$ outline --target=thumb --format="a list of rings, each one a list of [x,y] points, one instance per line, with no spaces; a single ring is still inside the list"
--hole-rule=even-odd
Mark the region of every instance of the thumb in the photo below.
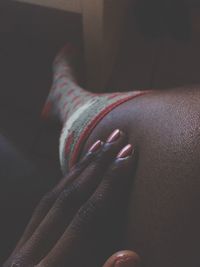
[[[139,267],[140,265],[140,258],[138,254],[132,251],[124,250],[126,251],[121,251],[116,253],[109,258],[106,262],[103,267]]]

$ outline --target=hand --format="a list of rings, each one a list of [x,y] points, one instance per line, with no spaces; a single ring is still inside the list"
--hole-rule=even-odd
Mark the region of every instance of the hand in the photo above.
[[[121,241],[123,225],[126,214],[126,208],[132,180],[130,176],[131,171],[135,158],[132,146],[129,145],[124,148],[126,141],[126,137],[121,131],[113,137],[108,139],[106,143],[99,141],[95,143],[86,155],[55,188],[42,199],[35,211],[32,218],[16,248],[8,260],[3,266],[8,267],[63,267],[70,266],[75,267],[90,266],[94,267],[101,266],[107,257],[119,249],[119,245]],[[119,257],[123,263],[123,259],[136,258],[134,253],[126,252],[132,257],[121,256],[118,254],[113,256],[106,262],[105,267],[109,267]]]

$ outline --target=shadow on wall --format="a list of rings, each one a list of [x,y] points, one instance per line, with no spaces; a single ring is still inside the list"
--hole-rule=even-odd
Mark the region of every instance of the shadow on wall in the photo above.
[[[155,37],[170,36],[176,39],[183,40],[188,40],[191,36],[191,22],[190,11],[189,13],[190,8],[189,4],[182,0],[137,0],[135,7],[135,15],[138,26],[141,32],[150,37]]]
[[[53,59],[56,53],[67,41],[74,42],[81,46],[82,44],[82,34],[81,19],[79,15],[64,12],[25,4],[17,3],[13,1],[0,1],[0,54],[1,58],[0,67],[1,74],[0,87],[0,105],[10,102],[17,107],[36,113],[40,111],[50,88],[52,76],[51,67]]]

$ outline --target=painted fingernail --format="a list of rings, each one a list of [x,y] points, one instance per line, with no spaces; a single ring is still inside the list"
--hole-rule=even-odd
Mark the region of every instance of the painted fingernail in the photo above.
[[[133,148],[131,144],[129,144],[126,146],[118,153],[117,158],[117,159],[121,159],[131,156],[133,153]]]
[[[139,266],[139,262],[134,259],[135,258],[130,257],[128,258],[123,258],[119,259],[115,262],[114,267],[135,267]]]
[[[93,145],[92,145],[88,151],[89,153],[93,153],[96,152],[102,147],[103,143],[101,140],[96,141]]]
[[[115,141],[119,139],[121,135],[121,131],[118,129],[117,129],[113,132],[112,133],[108,138],[106,142],[109,143],[115,142]]]

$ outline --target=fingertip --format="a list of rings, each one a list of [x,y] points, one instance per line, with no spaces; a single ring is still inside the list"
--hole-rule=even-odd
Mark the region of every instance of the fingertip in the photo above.
[[[102,147],[104,143],[100,140],[98,140],[89,148],[88,153],[94,153],[99,151]]]
[[[139,267],[140,265],[140,261],[141,261],[139,256],[136,252],[132,251],[121,251],[116,253],[108,259],[104,266],[102,267]]]
[[[114,168],[120,169],[124,170],[122,169],[128,170],[130,166],[131,169],[134,165],[134,169],[135,168],[137,157],[136,149],[130,144],[129,144],[127,145],[119,151],[115,159],[114,164]]]
[[[104,152],[110,151],[114,151],[113,156],[117,156],[116,155],[119,150],[119,149],[123,147],[127,141],[127,137],[125,133],[121,130],[120,129],[116,129],[109,135],[105,141],[104,146]]]
[[[71,171],[82,168],[84,166],[86,167],[88,164],[92,162],[92,160],[94,160],[98,155],[100,151],[101,153],[102,147],[103,149],[104,142],[100,141],[102,140],[98,140],[94,143],[93,143],[81,160],[76,164],[75,164],[71,167]]]
[[[119,129],[117,129],[113,131],[109,136],[106,141],[107,144],[112,143],[116,141],[122,137],[124,137],[125,136],[123,132]]]
[[[127,145],[123,148],[121,150],[118,154],[117,157],[117,159],[124,159],[133,155],[134,153],[134,149],[132,145],[130,144]]]
[[[120,253],[117,253],[116,257],[116,261],[114,263],[113,267],[139,267],[140,265],[140,258],[138,254],[132,251],[124,251]]]

